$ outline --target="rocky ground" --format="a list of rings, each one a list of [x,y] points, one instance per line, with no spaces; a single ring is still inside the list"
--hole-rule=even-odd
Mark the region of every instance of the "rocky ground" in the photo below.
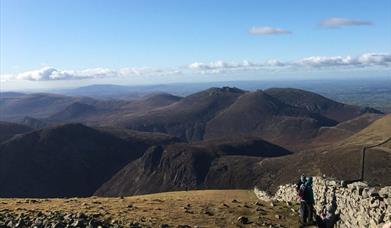
[[[93,197],[87,198],[47,199],[0,199],[0,227],[54,227],[58,228],[65,227],[184,227],[298,227],[297,205],[293,205],[281,202],[272,203],[259,201],[251,190],[207,190],[203,191],[174,192],[130,197],[104,198]]]

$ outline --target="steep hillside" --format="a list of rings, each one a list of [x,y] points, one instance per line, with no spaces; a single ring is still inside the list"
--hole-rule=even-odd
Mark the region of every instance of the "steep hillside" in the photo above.
[[[275,187],[280,184],[290,183],[303,173],[314,175],[320,175],[325,174],[329,176],[344,180],[356,180],[361,178],[361,171],[362,151],[363,147],[373,146],[382,142],[387,143],[367,149],[365,161],[365,175],[364,180],[370,184],[391,185],[391,166],[389,165],[391,161],[391,142],[386,140],[391,138],[391,114],[377,120],[370,125],[359,132],[343,140],[330,145],[326,145],[306,151],[299,152],[288,156],[263,160],[258,167],[258,172],[268,172],[268,175],[261,176],[258,181],[259,186],[271,190],[275,190]]]
[[[95,194],[101,196],[108,196],[129,195],[151,193],[166,191],[205,188],[251,188],[258,174],[252,171],[256,163],[266,157],[280,156],[289,154],[290,152],[282,148],[258,139],[250,139],[247,141],[228,143],[209,142],[206,144],[198,143],[194,145],[184,144],[185,143],[151,147],[139,160],[131,162],[117,173],[114,177],[99,188]]]
[[[350,137],[340,144],[345,145],[364,145],[362,144],[369,146],[377,144],[391,137],[391,114],[389,114],[373,122],[372,124],[360,131],[356,134]]]
[[[316,137],[311,141],[310,147],[314,147],[322,145],[325,145],[338,142],[343,140],[353,135],[371,124],[371,123],[384,116],[383,114],[366,113],[353,119],[346,121],[340,123],[335,126],[329,127],[321,127],[318,132]]]
[[[19,124],[14,123],[4,122],[0,121],[0,143],[9,139],[13,137],[14,135],[26,133],[33,130],[33,129],[27,126]]]
[[[267,93],[285,103],[293,106],[305,108],[309,111],[313,113],[318,113],[330,119],[340,122],[352,119],[362,114],[367,112],[372,113],[376,113],[381,114],[381,112],[377,110],[370,108],[363,108],[356,106],[343,104],[314,93],[298,89],[288,88],[272,88],[264,91]]]
[[[30,127],[31,128],[35,129],[39,129],[47,127],[51,124],[42,119],[33,118],[28,116],[26,116],[19,122],[22,124]]]
[[[238,137],[247,136],[259,136],[279,145],[288,146],[292,149],[301,148],[317,136],[320,128],[334,126],[344,120],[355,118],[367,112],[378,112],[371,109],[365,109],[336,102],[311,92],[293,89],[271,89],[264,91],[247,92],[234,88],[224,87],[222,88],[213,88],[191,95],[166,106],[148,109],[146,103],[131,102],[127,107],[132,107],[117,117],[114,115],[106,123],[137,130],[167,133],[189,141],[195,141],[221,138],[234,136]],[[338,130],[345,131],[342,125]],[[346,128],[349,129],[349,124],[345,123]],[[148,111],[142,112],[143,109]]]
[[[156,109],[143,115],[133,115],[124,120],[117,122],[117,125],[143,131],[149,131],[162,132],[185,139],[190,141],[203,139],[203,136],[206,123],[221,111],[223,110],[233,103],[244,91],[234,88],[223,87],[225,88],[212,88],[186,97],[181,100],[163,108]]]
[[[331,126],[337,123],[316,113],[312,113],[302,108],[288,105],[267,94],[259,90],[258,91],[245,94],[241,96],[228,108],[222,112],[213,119],[209,121],[205,130],[205,134],[204,138],[216,138],[240,135],[256,135],[278,144],[284,145],[297,144],[315,136],[318,130],[322,126]]]
[[[0,147],[0,197],[57,197],[80,196],[90,196],[102,184],[109,179],[120,169],[129,162],[141,156],[149,146],[168,142],[167,138],[155,138],[151,136],[147,143],[140,138],[133,138],[129,135],[125,138],[121,138],[102,130],[98,130],[79,124],[69,124],[55,127],[47,128],[16,137],[4,143]]]

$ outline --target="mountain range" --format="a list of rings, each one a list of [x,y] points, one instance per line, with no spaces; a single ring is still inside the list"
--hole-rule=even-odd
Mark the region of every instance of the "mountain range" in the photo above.
[[[277,185],[290,182],[302,173],[317,175],[324,174],[350,180],[359,178],[361,150],[363,146],[381,143],[391,136],[391,117],[373,108],[344,104],[308,91],[289,88],[273,88],[264,90],[248,91],[230,87],[215,87],[183,97],[165,93],[154,93],[126,99],[106,99],[52,94],[33,94],[11,93],[0,97],[0,174],[0,197],[63,197],[96,195],[101,196],[118,196],[151,193],[174,190],[251,188],[256,185],[263,189],[273,191]],[[391,161],[390,144],[386,143],[369,149],[365,179],[372,184],[389,184],[391,170],[387,164]]]

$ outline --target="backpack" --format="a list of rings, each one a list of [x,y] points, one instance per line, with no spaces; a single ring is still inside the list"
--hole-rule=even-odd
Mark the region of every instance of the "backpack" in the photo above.
[[[299,189],[298,194],[299,199],[302,200],[304,199],[306,187],[305,184],[302,184]]]

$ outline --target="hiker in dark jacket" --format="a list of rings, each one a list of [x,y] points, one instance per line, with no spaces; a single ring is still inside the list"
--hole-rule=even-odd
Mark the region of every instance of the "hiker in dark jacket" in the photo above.
[[[306,177],[303,175],[302,174],[296,185],[297,196],[299,201],[300,201],[300,209],[299,213],[300,215],[300,219],[301,223],[305,224],[307,219],[308,213],[307,207],[305,202],[304,199],[305,185]]]
[[[307,211],[307,215],[304,221],[307,223],[311,223],[315,220],[313,219],[314,211],[314,203],[315,203],[313,190],[312,187],[313,180],[312,177],[307,177],[304,186],[304,193],[303,200],[305,203]]]
[[[335,209],[332,207],[334,206],[330,206],[326,208],[323,208],[322,213],[321,211],[320,215],[316,215],[316,223],[319,228],[333,228],[339,219],[339,214],[335,214]]]
[[[301,175],[299,180],[298,181],[296,185],[296,190],[298,194],[301,186],[301,185],[305,183],[305,180],[306,178],[304,174],[302,175]]]

